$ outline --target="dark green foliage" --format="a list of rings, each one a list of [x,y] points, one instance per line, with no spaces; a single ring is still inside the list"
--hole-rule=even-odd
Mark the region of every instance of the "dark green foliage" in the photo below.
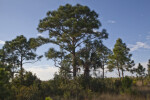
[[[18,86],[23,85],[23,86],[27,86],[27,87],[32,85],[35,84],[39,84],[41,81],[36,77],[38,76],[34,75],[30,72],[25,71],[23,74],[24,77],[23,78],[21,83],[21,79],[19,79],[23,77],[19,76],[21,75],[19,74],[18,73],[12,81],[13,84],[18,87]]]
[[[88,78],[90,75],[91,69],[94,69],[95,72],[98,68],[101,68],[103,71],[103,79],[104,77],[104,68],[105,70],[104,66],[107,64],[108,60],[108,56],[112,53],[110,52],[112,51],[105,46],[103,44],[102,40],[96,40],[96,39],[92,41],[91,40],[87,40],[84,42],[85,46],[86,47],[81,48],[77,53],[78,61],[79,66],[83,68],[84,70],[84,76]]]
[[[74,78],[76,75],[77,70],[76,66],[77,64],[76,49],[83,44],[84,41],[91,39],[91,40],[96,38],[99,39],[107,38],[108,36],[108,35],[105,29],[101,32],[95,31],[94,30],[99,28],[101,25],[98,19],[98,15],[95,11],[91,11],[87,6],[83,6],[79,4],[73,6],[69,4],[64,5],[66,6],[60,6],[57,10],[51,11],[48,12],[46,17],[44,19],[40,20],[40,22],[37,29],[38,29],[39,32],[49,31],[49,36],[51,43],[58,45],[61,49],[62,48],[68,52],[72,55],[71,61],[72,59],[73,73]]]
[[[29,44],[30,42],[30,47],[33,48],[33,49],[38,47],[44,44],[46,44],[52,42],[48,39],[50,38],[45,38],[40,36],[37,38],[30,38],[29,41],[30,41]]]
[[[132,79],[126,76],[127,77],[125,77],[121,80],[115,80],[114,84],[115,88],[114,86],[116,93],[127,93],[132,92],[132,88],[131,90],[132,84]]]
[[[115,80],[114,85],[114,87],[117,93],[120,91],[122,85],[121,80]]]
[[[4,68],[0,68],[0,100],[5,100],[9,98],[10,92],[9,87],[10,89],[9,78],[10,80],[9,74]]]
[[[100,92],[101,93],[105,91],[106,87],[104,81],[101,79],[93,78],[91,82],[91,90],[95,92]]]
[[[139,63],[137,68],[134,69],[136,73],[137,77],[141,78],[139,79],[142,80],[142,86],[143,84],[143,79],[145,76],[146,75],[145,72],[146,69]]]
[[[37,86],[32,85],[32,86],[27,87],[25,86],[21,86],[21,87],[17,89],[16,94],[17,92],[16,96],[16,100],[36,100],[34,99],[38,100],[42,100],[40,96],[39,95],[39,91]]]
[[[32,48],[30,44],[31,41],[28,41],[22,34],[21,36],[17,36],[16,38],[11,41],[6,41],[5,46],[4,44],[2,51],[1,49],[2,55],[0,56],[4,58],[2,59],[1,59],[4,65],[5,64],[6,64],[10,66],[10,71],[13,79],[14,75],[12,74],[19,72],[17,71],[19,67],[20,70],[20,73],[22,78],[21,79],[23,78],[23,64],[29,63],[33,63],[36,59],[36,57],[38,61],[42,56],[37,56],[35,52],[36,50],[36,48]]]
[[[40,97],[41,99],[40,94],[41,92],[39,91],[41,82],[37,77],[30,72],[26,72],[24,71],[23,75],[24,75],[23,79],[22,80],[19,78],[22,78],[19,73],[17,76],[16,74],[16,77],[12,80],[11,84],[12,84],[11,88],[12,86],[12,92],[14,92],[13,96],[14,95],[16,99],[17,100],[28,100],[26,99],[32,100],[36,100],[34,99],[39,100],[41,100]],[[38,95],[40,96],[37,96]]]
[[[136,68],[136,72],[139,77],[141,77],[145,76],[145,68],[139,63],[138,67]]]
[[[150,77],[150,58],[147,65],[148,76]]]
[[[105,75],[105,67],[108,63],[109,61],[109,57],[112,53],[112,51],[104,45],[103,46],[102,42],[100,46],[99,44],[96,48],[96,56],[97,60],[96,64],[98,64],[98,65],[102,70],[103,74],[102,75],[104,79]],[[96,44],[97,44],[97,43],[96,42]]]
[[[128,88],[126,89],[131,88],[132,84],[132,79],[130,79],[130,78],[126,76],[126,78],[125,76],[123,80],[122,81],[122,87],[124,88]]]

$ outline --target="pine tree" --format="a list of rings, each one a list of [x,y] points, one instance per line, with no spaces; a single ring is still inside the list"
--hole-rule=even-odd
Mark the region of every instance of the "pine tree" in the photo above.
[[[143,84],[143,78],[145,75],[145,68],[139,63],[138,67],[136,69],[137,76],[142,80],[142,86]]]
[[[150,78],[150,58],[147,65],[148,69],[147,67],[148,75]]]
[[[5,45],[3,47],[3,55],[5,55],[5,63],[9,64],[12,68],[14,67],[18,68],[19,66],[20,70],[20,73],[22,78],[20,79],[23,79],[23,64],[30,63],[32,63],[36,61],[36,59],[38,60],[43,56],[37,56],[35,52],[36,50],[36,48],[31,48],[30,42],[32,41],[28,41],[22,34],[21,36],[17,36],[16,38],[11,41],[6,41]]]
[[[98,15],[95,11],[91,11],[87,6],[83,6],[79,4],[73,6],[69,4],[64,5],[66,6],[60,6],[57,10],[51,11],[48,12],[46,17],[44,19],[40,20],[40,22],[37,29],[38,29],[39,32],[49,31],[49,36],[50,42],[57,45],[61,47],[72,55],[72,60],[73,74],[74,78],[76,76],[77,68],[77,64],[76,51],[78,47],[82,45],[85,40],[90,39],[96,38],[100,39],[107,38],[108,36],[105,29],[102,30],[102,32],[96,31],[95,30],[99,29],[99,28],[101,25],[98,19]]]
[[[134,65],[134,61],[132,59],[131,61],[131,56],[133,56],[129,53],[130,49],[126,46],[125,42],[124,44],[120,38],[118,39],[117,40],[113,50],[113,54],[109,56],[111,57],[109,57],[110,61],[108,63],[108,68],[111,72],[113,69],[117,69],[118,70],[118,74],[121,79],[121,72],[122,74],[122,79],[124,76],[124,71],[131,71],[131,69]]]

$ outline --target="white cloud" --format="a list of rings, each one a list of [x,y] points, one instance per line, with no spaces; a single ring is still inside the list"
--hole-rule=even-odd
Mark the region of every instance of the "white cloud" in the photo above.
[[[93,29],[93,32],[98,32],[98,30],[97,29]]]
[[[40,33],[38,33],[37,36],[42,36],[43,38],[44,35]]]
[[[150,46],[148,44],[141,42],[136,42],[136,44],[135,45],[131,44],[128,45],[131,51],[135,51],[141,48],[150,49]]]
[[[0,40],[0,44],[3,44],[1,45],[5,44],[5,41]]]
[[[54,77],[54,75],[57,71],[58,73],[59,68],[57,67],[29,67],[24,69],[28,70],[26,71],[30,71],[37,75],[37,77],[41,79],[42,80],[47,80],[55,78]]]
[[[108,20],[107,23],[112,24],[116,23],[116,21],[112,20]]]

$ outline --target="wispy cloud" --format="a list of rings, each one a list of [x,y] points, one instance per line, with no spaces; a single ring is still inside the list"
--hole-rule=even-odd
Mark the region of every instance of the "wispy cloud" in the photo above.
[[[107,23],[111,24],[115,24],[117,22],[114,20],[108,20]]]
[[[5,43],[5,41],[0,40],[0,45],[6,44]]]
[[[42,36],[43,38],[44,35],[40,33],[38,33],[37,36]]]
[[[131,51],[135,51],[141,48],[150,49],[150,45],[147,44],[142,42],[136,42],[136,44],[135,45],[131,44],[128,45]]]

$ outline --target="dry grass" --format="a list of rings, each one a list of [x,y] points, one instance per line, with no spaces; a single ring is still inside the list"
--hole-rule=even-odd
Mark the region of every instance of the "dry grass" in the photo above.
[[[81,99],[77,98],[63,99],[64,98],[58,99],[53,99],[56,100],[150,100],[150,95],[145,96],[139,95],[135,95],[121,94],[123,95],[119,94],[121,95],[113,94],[106,93],[104,94],[91,96],[91,97],[86,98],[82,99],[84,98]]]
[[[95,100],[150,100],[150,98],[146,97],[138,96],[124,95],[116,95],[106,94],[102,94],[102,95],[97,98],[98,99],[92,99]]]
[[[150,100],[150,95],[145,97],[146,96],[137,96],[139,95],[135,96],[128,95],[126,94],[122,95],[118,95],[114,94],[115,95],[111,94],[102,94],[98,96],[94,96],[91,98],[87,98],[83,100]],[[74,100],[75,100],[75,99],[74,98]]]

